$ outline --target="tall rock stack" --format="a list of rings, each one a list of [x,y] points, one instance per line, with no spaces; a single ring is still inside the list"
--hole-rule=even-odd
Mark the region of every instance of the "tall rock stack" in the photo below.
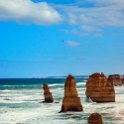
[[[47,103],[52,103],[53,101],[52,93],[49,91],[49,88],[47,84],[43,84],[44,94],[44,98],[45,98],[44,102]]]
[[[92,113],[88,118],[88,124],[103,124],[102,118],[100,114],[98,113]]]
[[[120,75],[116,74],[112,75],[109,75],[108,80],[109,83],[113,83],[114,86],[122,85],[122,81]]]
[[[64,88],[64,95],[62,107],[60,112],[73,111],[82,111],[83,109],[82,105],[81,104],[80,97],[78,97],[78,95],[76,87],[76,83],[74,77],[71,75],[69,75],[66,80]]]
[[[93,99],[91,100],[94,102],[115,102],[115,92],[113,84],[109,83],[107,80],[107,79],[103,73],[99,74],[101,73],[95,73],[91,75],[86,83],[86,94],[87,98]]]

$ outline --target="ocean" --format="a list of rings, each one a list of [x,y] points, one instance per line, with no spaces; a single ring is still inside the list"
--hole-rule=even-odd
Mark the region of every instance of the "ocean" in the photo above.
[[[90,113],[97,112],[101,114],[103,118],[104,124],[124,124],[124,86],[117,86],[115,87],[116,95],[116,102],[108,103],[104,103],[86,102],[85,89],[86,91],[85,84],[87,79],[88,78],[84,77],[78,78],[79,77],[76,78],[78,94],[80,96],[83,107],[83,112],[76,112],[58,113],[61,109],[62,102],[64,93],[64,86],[65,78],[57,78],[31,79],[0,79],[0,124],[52,124],[50,123],[57,124],[87,124],[87,119]],[[54,103],[42,103],[43,99],[44,101],[43,91],[42,87],[43,83],[48,83],[49,86],[54,98]]]

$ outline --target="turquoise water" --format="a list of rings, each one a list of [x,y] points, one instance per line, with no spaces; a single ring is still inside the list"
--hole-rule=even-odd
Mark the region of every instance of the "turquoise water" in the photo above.
[[[52,79],[48,78],[50,79],[17,79],[9,80],[11,79],[5,80],[7,79],[0,80],[0,124],[52,124],[50,123],[59,124],[87,124],[87,119],[90,113],[95,112],[100,112],[103,118],[104,124],[124,124],[124,93],[124,86],[121,86],[115,87],[116,95],[116,102],[114,103],[88,103],[86,102],[85,93],[85,86],[86,78],[76,78],[77,82],[77,87],[80,98],[81,96],[81,101],[84,108],[84,112],[77,112],[57,113],[60,111],[62,103],[62,99],[64,94],[64,84],[65,80],[64,78],[58,79]],[[43,94],[42,85],[45,82],[49,83],[49,85],[50,89],[53,94],[54,98],[54,103],[47,104],[43,103],[40,102],[42,102],[44,98]]]

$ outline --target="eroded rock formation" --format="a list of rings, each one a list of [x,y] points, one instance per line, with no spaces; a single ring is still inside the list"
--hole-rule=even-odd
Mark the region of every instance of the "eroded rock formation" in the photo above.
[[[52,103],[53,102],[53,98],[52,94],[49,90],[49,88],[47,84],[43,84],[44,96],[44,100],[45,98],[44,102],[48,103]]]
[[[124,84],[124,76],[122,76],[122,80],[121,78],[122,81],[122,84]]]
[[[100,114],[98,113],[92,113],[88,118],[88,124],[103,124],[102,118]]]
[[[89,78],[86,83],[86,96],[91,99],[92,99],[93,102],[115,102],[115,92],[113,84],[109,83],[108,82],[106,77],[103,73],[99,74],[101,73],[95,73],[93,74],[89,77]]]
[[[73,111],[82,111],[83,109],[82,105],[81,104],[80,97],[78,97],[78,95],[76,87],[76,82],[73,76],[71,75],[69,75],[66,80],[64,88],[64,95],[62,107],[60,112]]]
[[[109,75],[108,80],[109,83],[113,83],[114,86],[122,85],[122,81],[120,75],[116,74],[112,75]]]

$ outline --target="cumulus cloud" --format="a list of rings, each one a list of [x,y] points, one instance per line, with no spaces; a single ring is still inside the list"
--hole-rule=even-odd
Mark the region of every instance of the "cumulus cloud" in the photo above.
[[[80,46],[80,42],[74,41],[67,41],[66,40],[65,45],[72,47],[75,47]]]
[[[35,3],[31,1],[33,0],[0,0],[0,20],[9,20],[21,22],[28,22],[41,25],[46,24],[55,24],[60,22],[61,20],[64,21],[64,24],[71,25],[71,31],[66,30],[67,34],[69,32],[73,34],[86,35],[91,32],[99,34],[107,27],[124,27],[124,0],[79,0],[75,0],[76,2],[70,5],[60,4],[62,5],[56,4],[50,4],[50,5],[45,2],[37,2]]]
[[[0,20],[12,20],[20,22],[28,22],[36,24],[54,24],[58,23],[61,19],[61,15],[52,7],[45,2],[41,2],[35,3],[30,0],[0,0]]]

